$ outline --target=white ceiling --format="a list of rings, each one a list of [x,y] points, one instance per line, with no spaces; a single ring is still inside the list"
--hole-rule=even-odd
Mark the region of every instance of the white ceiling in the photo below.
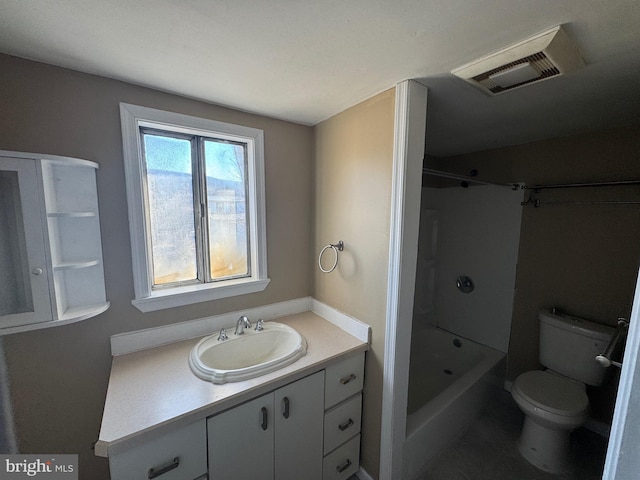
[[[640,0],[625,0],[245,0],[1,0],[0,5],[0,52],[121,80],[239,109],[312,126],[406,79],[417,79],[430,87],[427,150],[432,155],[443,156],[624,125],[640,124]],[[449,74],[452,69],[558,24],[565,24],[565,29],[578,45],[588,66],[583,70],[494,97],[486,96]]]

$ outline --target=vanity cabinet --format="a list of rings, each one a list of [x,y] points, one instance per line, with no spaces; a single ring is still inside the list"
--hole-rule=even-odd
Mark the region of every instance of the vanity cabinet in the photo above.
[[[99,438],[95,446],[96,455],[109,458],[112,480],[147,479],[151,477],[160,480],[231,480],[240,479],[263,480],[345,480],[359,470],[361,412],[366,344],[310,312],[287,317],[283,322],[303,334],[308,342],[308,354],[279,372],[238,382],[216,385],[198,379],[188,367],[186,359],[198,340],[182,341],[120,356],[114,359]]]
[[[209,446],[209,476],[211,480],[221,479],[244,478],[255,480],[293,480],[303,478],[311,480],[320,480],[322,476],[323,445],[324,381],[324,370],[222,413],[210,417],[207,422]]]
[[[0,334],[17,332],[85,319],[103,312],[110,304],[106,301],[95,172],[99,165],[93,162],[65,157],[0,151]]]
[[[324,370],[217,415],[210,417],[207,424],[209,447],[209,480],[239,478],[262,480],[330,480],[345,480],[359,470],[362,393],[364,373],[364,353],[358,353],[328,367]]]

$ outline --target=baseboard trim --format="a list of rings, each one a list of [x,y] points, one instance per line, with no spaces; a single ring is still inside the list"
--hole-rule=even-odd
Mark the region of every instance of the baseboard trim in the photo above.
[[[374,480],[361,466],[360,468],[356,475],[357,476],[359,480]]]
[[[611,426],[603,421],[591,418],[588,418],[583,427],[607,439],[609,438],[611,431]]]

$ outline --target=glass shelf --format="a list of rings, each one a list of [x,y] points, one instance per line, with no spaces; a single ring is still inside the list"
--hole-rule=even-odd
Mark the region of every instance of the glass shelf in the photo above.
[[[71,218],[92,217],[96,217],[96,213],[87,211],[85,212],[48,212],[47,215],[50,218]]]
[[[54,266],[54,270],[57,271],[79,269],[91,267],[99,264],[101,262],[97,260],[92,260],[80,262],[62,262]]]

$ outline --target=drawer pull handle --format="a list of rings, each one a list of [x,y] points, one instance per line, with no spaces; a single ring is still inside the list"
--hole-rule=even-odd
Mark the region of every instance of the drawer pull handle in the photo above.
[[[355,374],[351,373],[348,377],[344,377],[340,379],[340,383],[343,385],[345,385],[354,380],[357,378]]]
[[[261,428],[266,431],[268,427],[268,412],[266,408],[262,406],[261,411]]]
[[[180,463],[179,457],[175,457],[172,462],[164,466],[157,469],[151,467],[148,471],[148,479],[151,480],[156,478],[178,467]]]
[[[350,460],[348,458],[345,463],[342,465],[338,465],[336,468],[337,472],[340,473],[341,473],[348,469],[352,464]]]
[[[283,400],[283,417],[286,419],[288,419],[290,415],[290,402],[288,398],[289,397],[284,397]]]
[[[340,431],[344,431],[353,425],[354,425],[354,421],[350,418],[349,417],[348,421],[342,424],[338,425],[338,427]]]

